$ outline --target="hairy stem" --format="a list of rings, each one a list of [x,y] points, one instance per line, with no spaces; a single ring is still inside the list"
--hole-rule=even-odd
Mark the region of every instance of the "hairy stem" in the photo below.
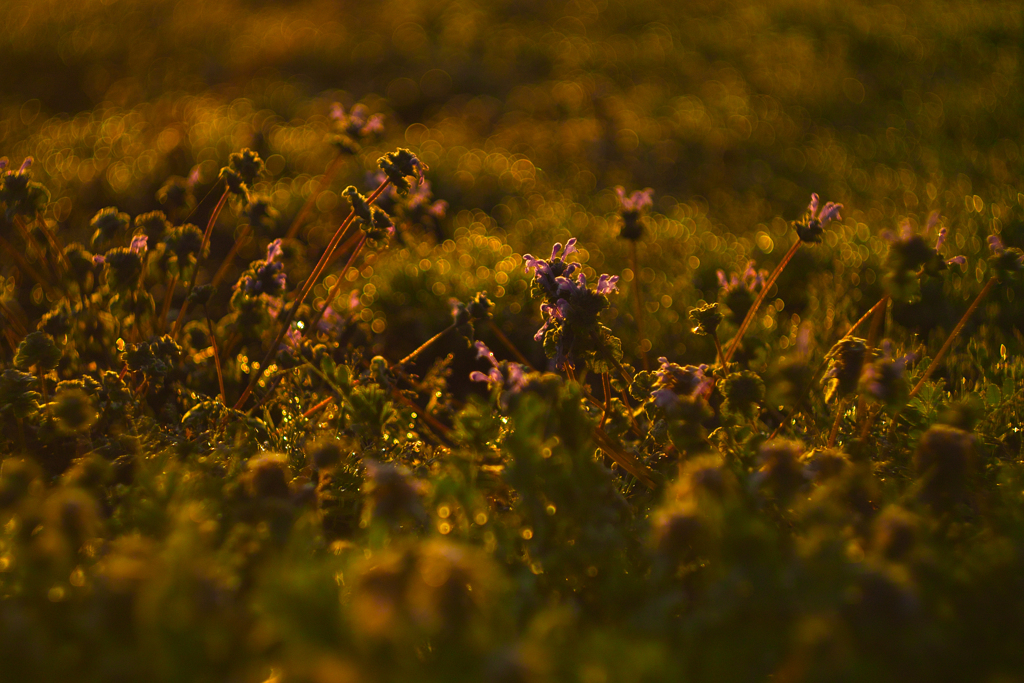
[[[983,299],[997,282],[997,278],[993,276],[988,280],[955,327],[910,393],[908,399],[917,395],[927,380],[935,370],[950,348],[970,317],[978,307]]]
[[[453,323],[429,339],[407,356],[393,365],[392,367],[399,367],[408,363],[415,359],[418,355],[444,336],[449,332],[456,328],[456,324]]]
[[[229,193],[229,189],[225,188],[208,221],[200,247],[198,257],[194,268],[190,276],[186,289],[186,295],[172,329],[171,336],[176,338],[183,323],[189,307],[188,297],[193,290],[198,276],[199,268],[199,260],[207,246],[214,226],[227,200]]]
[[[744,335],[755,318],[760,307],[770,290],[786,266],[796,253],[803,241],[798,239],[792,246],[771,274],[768,280],[766,281],[750,309],[747,313],[738,331],[729,346],[724,359],[724,363],[730,362],[740,344]]]
[[[284,337],[300,307],[319,278],[349,226],[353,223],[355,214],[353,209],[336,231],[314,269],[309,276],[301,289],[300,293],[281,322],[279,331],[258,370],[253,373],[246,388],[234,406],[234,410],[240,410],[256,385]],[[372,204],[384,191],[390,183],[390,179],[385,179],[381,184],[367,199],[368,204]]]
[[[634,295],[635,315],[640,346],[641,359],[644,370],[649,370],[649,364],[644,346],[645,338],[643,326],[642,298],[640,288],[640,272],[638,268],[638,261],[636,244],[636,240],[630,240],[630,248],[631,266],[634,274],[633,291]]]
[[[222,403],[226,406],[226,394],[221,364],[214,327],[208,315],[206,320],[211,342],[219,386]]]
[[[527,367],[531,370],[535,371],[536,369],[533,365],[521,352],[502,331],[499,326],[495,323],[493,319],[488,319],[488,323],[491,330],[508,350],[516,357],[518,362]]]
[[[312,207],[321,194],[331,183],[341,168],[345,156],[339,152],[326,171],[321,181],[314,192],[309,197],[302,207],[290,226],[286,234],[286,238],[294,238],[305,221]]]

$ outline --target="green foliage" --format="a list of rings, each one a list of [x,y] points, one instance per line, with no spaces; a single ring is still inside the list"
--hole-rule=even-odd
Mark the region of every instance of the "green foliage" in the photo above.
[[[0,145],[0,213],[0,681],[226,681],[280,683],[344,681],[1013,680],[1024,667],[1017,635],[1024,630],[1024,345],[1024,196],[1021,192],[1019,8],[1011,4],[520,2],[287,3],[185,0],[40,0],[6,5],[0,28]]]

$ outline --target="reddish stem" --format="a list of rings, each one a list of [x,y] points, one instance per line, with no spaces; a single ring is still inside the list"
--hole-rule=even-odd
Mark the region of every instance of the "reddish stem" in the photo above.
[[[730,344],[723,360],[723,365],[731,361],[743,337],[756,315],[768,292],[772,287],[781,273],[800,247],[802,241],[798,239],[792,246],[767,280],[744,319],[736,335]]]

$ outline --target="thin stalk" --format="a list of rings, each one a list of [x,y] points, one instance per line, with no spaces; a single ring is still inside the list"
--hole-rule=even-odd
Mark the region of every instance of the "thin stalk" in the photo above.
[[[70,270],[70,263],[65,255],[63,245],[59,238],[46,224],[45,220],[40,219],[37,214],[35,222],[39,227],[50,246],[56,254],[66,273]]]
[[[7,252],[15,262],[16,267],[24,274],[28,276],[41,286],[48,295],[55,296],[55,292],[51,284],[45,279],[31,266],[20,252],[16,249],[4,238],[0,237],[0,248]]]
[[[760,307],[770,290],[786,266],[796,253],[803,241],[798,239],[792,246],[774,270],[762,288],[743,321],[736,335],[730,344],[724,358],[724,363],[728,363],[736,352],[744,335],[755,318]]]
[[[877,341],[878,335],[884,315],[885,310],[884,306],[876,306],[871,309],[875,311],[866,342],[866,351],[865,358],[869,361],[872,359]],[[866,416],[866,408],[867,404],[865,396],[861,395],[858,399],[856,411],[856,419],[859,421]],[[883,303],[888,301],[888,294],[882,299]]]
[[[444,336],[449,332],[455,329],[457,325],[453,323],[429,339],[407,356],[393,365],[392,367],[399,367],[414,360],[418,355]]]
[[[968,320],[997,281],[997,277],[993,276],[987,282],[969,307],[944,343],[936,356],[931,362],[917,383],[909,394],[908,399],[912,398],[918,394],[923,386],[951,347],[953,342],[962,330]]]
[[[43,370],[37,364],[36,368],[39,381],[42,400],[45,402],[48,401],[48,394],[46,386],[45,378],[45,374]]]
[[[0,301],[0,312],[8,319],[10,328],[20,336],[24,336],[27,331],[19,317],[15,315],[13,311]]]
[[[46,251],[39,249],[39,246],[33,238],[26,224],[20,215],[16,215],[12,221],[21,235],[25,244],[26,253],[33,249],[40,254],[40,268],[46,276],[53,276],[53,282],[57,281],[57,272],[54,266],[48,261]]]
[[[600,428],[604,426],[611,409],[611,388],[607,371],[603,373],[601,373],[602,385],[604,396],[604,405],[601,419],[598,426]]]
[[[712,339],[716,350],[716,362],[720,367],[724,366],[724,353],[721,344],[716,335],[712,335]]]
[[[653,489],[657,486],[650,474],[650,470],[634,456],[620,450],[606,433],[600,428],[596,428],[594,433],[595,441],[609,456],[614,462],[649,488]]]
[[[208,315],[206,320],[211,342],[219,386],[222,402],[226,407],[226,394],[221,364],[214,327]]]
[[[827,444],[827,448],[832,448],[834,445],[838,435],[839,429],[846,403],[846,399],[840,399],[836,407],[836,416],[831,429]]]
[[[215,288],[226,275],[234,259],[241,247],[245,242],[252,230],[251,225],[246,224],[226,256],[222,262],[211,282]]]
[[[251,393],[284,337],[300,307],[323,271],[345,233],[354,220],[355,212],[351,211],[336,231],[320,260],[304,284],[299,295],[293,303],[281,324],[280,329],[258,370],[253,373],[247,386],[234,406],[234,410],[239,410]],[[384,191],[390,183],[390,179],[385,179],[381,184],[367,199],[367,204],[372,204]]]
[[[177,283],[177,274],[173,274],[168,284],[161,310],[160,317],[158,321],[158,328],[161,332],[166,326],[166,321],[173,295],[175,287]]]
[[[888,302],[889,296],[887,294],[875,304],[859,319],[850,327],[841,339],[849,338],[860,325],[864,323],[869,317]],[[770,436],[768,440],[774,439],[789,422],[798,410],[797,406],[793,406],[787,414],[785,418],[775,429]],[[803,396],[817,380],[819,373],[825,368],[825,361],[821,361],[811,380],[803,389],[799,395]]]
[[[315,315],[309,326],[311,330],[315,330],[317,326],[322,319],[328,307],[330,307],[336,299],[345,281],[345,276],[366,243],[367,239],[364,233],[345,265],[338,275],[337,280],[327,295],[324,305]]]
[[[649,370],[649,365],[644,344],[645,339],[643,325],[642,298],[640,288],[640,272],[638,268],[637,248],[635,240],[630,240],[630,248],[631,265],[634,275],[633,291],[634,295],[635,312],[635,316],[640,344],[640,351],[642,363],[644,370]]]
[[[302,207],[286,233],[286,238],[293,238],[298,232],[315,202],[322,193],[330,184],[340,169],[344,158],[343,154],[339,153],[329,166],[317,188],[309,197]]]
[[[335,396],[329,396],[316,404],[307,410],[302,415],[302,417],[308,419],[335,400]]]
[[[530,362],[501,330],[499,326],[495,323],[493,319],[488,319],[488,323],[491,330],[506,347],[517,359],[523,365],[534,371],[537,370]]]
[[[199,260],[208,244],[214,226],[225,204],[230,193],[229,189],[225,188],[208,221],[200,247],[199,252],[195,266],[190,276],[188,284],[186,288],[186,295],[172,329],[171,336],[176,338],[179,331],[182,325],[189,306],[188,301],[188,297],[193,290],[197,279],[199,270]]]

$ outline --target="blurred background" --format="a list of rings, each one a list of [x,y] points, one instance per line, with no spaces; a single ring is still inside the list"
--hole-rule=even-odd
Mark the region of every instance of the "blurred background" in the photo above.
[[[435,191],[458,208],[494,209],[507,193],[500,176],[521,156],[520,172],[547,186],[582,197],[615,185],[655,188],[663,211],[679,200],[702,197],[713,217],[736,229],[801,209],[810,191],[889,217],[927,208],[942,190],[971,195],[1018,178],[1021,170],[1021,65],[1024,17],[1017,2],[840,2],[818,1],[664,3],[650,0],[408,0],[371,3],[330,0],[5,0],[0,34],[0,71],[3,75],[0,145],[8,156],[33,151],[45,162],[64,151],[57,173],[70,181],[108,175],[100,193],[115,195],[126,179],[118,160],[143,176],[154,164],[133,158],[131,139],[180,156],[171,166],[201,162],[210,133],[194,127],[213,124],[203,108],[245,121],[242,132],[221,121],[240,143],[275,126],[326,113],[326,100],[366,101],[388,115],[389,133],[419,147],[439,173]],[[95,111],[143,115],[65,147],[40,154],[33,137],[64,120],[82,128]],[[246,116],[263,111],[262,127]],[[75,162],[99,160],[95,169]]]

